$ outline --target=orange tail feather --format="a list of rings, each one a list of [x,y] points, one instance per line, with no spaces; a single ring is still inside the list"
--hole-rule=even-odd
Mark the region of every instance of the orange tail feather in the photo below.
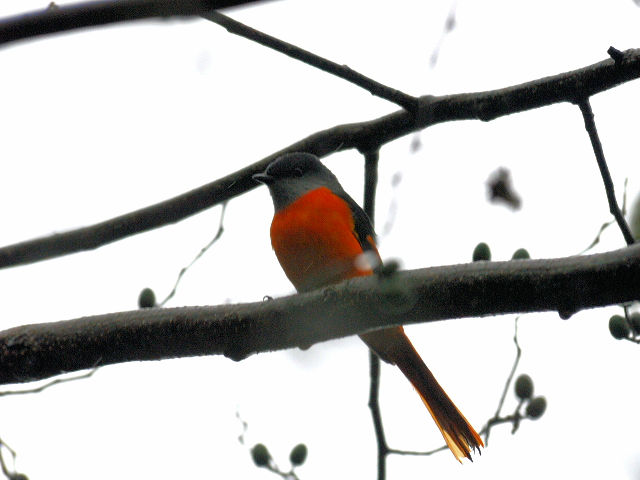
[[[467,458],[471,460],[471,450],[479,450],[484,446],[482,439],[457,408],[437,381],[414,348],[401,327],[376,331],[361,335],[362,340],[384,360],[398,366],[417,391],[441,432],[448,446],[458,461]]]

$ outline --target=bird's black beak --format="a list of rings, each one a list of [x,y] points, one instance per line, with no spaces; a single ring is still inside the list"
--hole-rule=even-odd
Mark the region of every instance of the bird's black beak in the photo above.
[[[266,185],[270,185],[273,181],[274,180],[272,176],[267,174],[268,173],[260,173],[252,175],[252,179],[260,183],[262,183]]]

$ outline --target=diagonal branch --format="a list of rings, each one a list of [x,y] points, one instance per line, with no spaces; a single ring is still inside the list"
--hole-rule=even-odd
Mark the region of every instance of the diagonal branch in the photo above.
[[[455,318],[555,310],[566,316],[583,309],[622,303],[640,299],[640,245],[634,245],[620,250],[596,255],[547,260],[530,260],[499,262],[482,262],[398,272],[389,277],[362,277],[320,290],[258,303],[166,309],[148,309],[89,317],[60,322],[21,326],[0,332],[0,383],[26,382],[66,372],[122,362],[217,354],[240,360],[254,353],[310,345],[383,327]]]
[[[274,37],[254,29],[218,12],[213,11],[202,14],[202,17],[222,26],[230,33],[241,36],[293,58],[355,84],[369,91],[371,94],[395,103],[410,112],[415,112],[418,107],[418,99],[401,91],[386,86],[352,69],[346,65],[341,65]]]
[[[629,245],[634,243],[634,239],[632,234],[616,199],[614,185],[608,168],[603,149],[597,130],[592,109],[589,99],[586,98],[578,103],[581,111],[587,132],[589,136],[592,146],[603,181],[609,206],[610,212],[614,217],[620,229],[627,244]]]
[[[426,96],[420,97],[417,118],[404,109],[370,121],[340,125],[314,134],[230,175],[163,202],[93,225],[0,248],[0,268],[30,263],[91,249],[146,231],[176,222],[242,194],[256,187],[250,176],[264,170],[269,163],[285,152],[306,151],[323,157],[335,152],[354,148],[364,152],[374,151],[380,146],[410,133],[445,121],[477,119],[487,121],[503,116],[561,102],[577,103],[580,99],[609,89],[640,76],[640,50],[626,50],[618,60],[609,59],[584,68],[498,90],[436,97]]]
[[[137,20],[149,18],[165,18],[171,16],[193,16],[202,14],[214,9],[235,6],[251,3],[257,0],[105,0],[60,6],[36,11],[11,17],[0,19],[0,45],[5,45],[12,42],[60,32],[104,25],[112,23]]]

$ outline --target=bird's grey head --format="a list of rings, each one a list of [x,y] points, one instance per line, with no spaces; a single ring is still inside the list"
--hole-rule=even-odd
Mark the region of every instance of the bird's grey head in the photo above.
[[[337,179],[329,169],[323,165],[315,155],[307,153],[297,152],[283,155],[272,162],[263,173],[254,175],[253,179],[268,186],[274,203],[275,210],[278,211],[284,208],[303,195],[320,187],[327,187],[336,193],[342,193],[343,190]]]

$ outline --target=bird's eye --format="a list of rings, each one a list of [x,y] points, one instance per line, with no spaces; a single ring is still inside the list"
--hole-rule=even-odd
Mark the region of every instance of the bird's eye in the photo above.
[[[302,177],[303,175],[303,170],[300,168],[295,168],[294,171],[294,175],[297,177]]]

